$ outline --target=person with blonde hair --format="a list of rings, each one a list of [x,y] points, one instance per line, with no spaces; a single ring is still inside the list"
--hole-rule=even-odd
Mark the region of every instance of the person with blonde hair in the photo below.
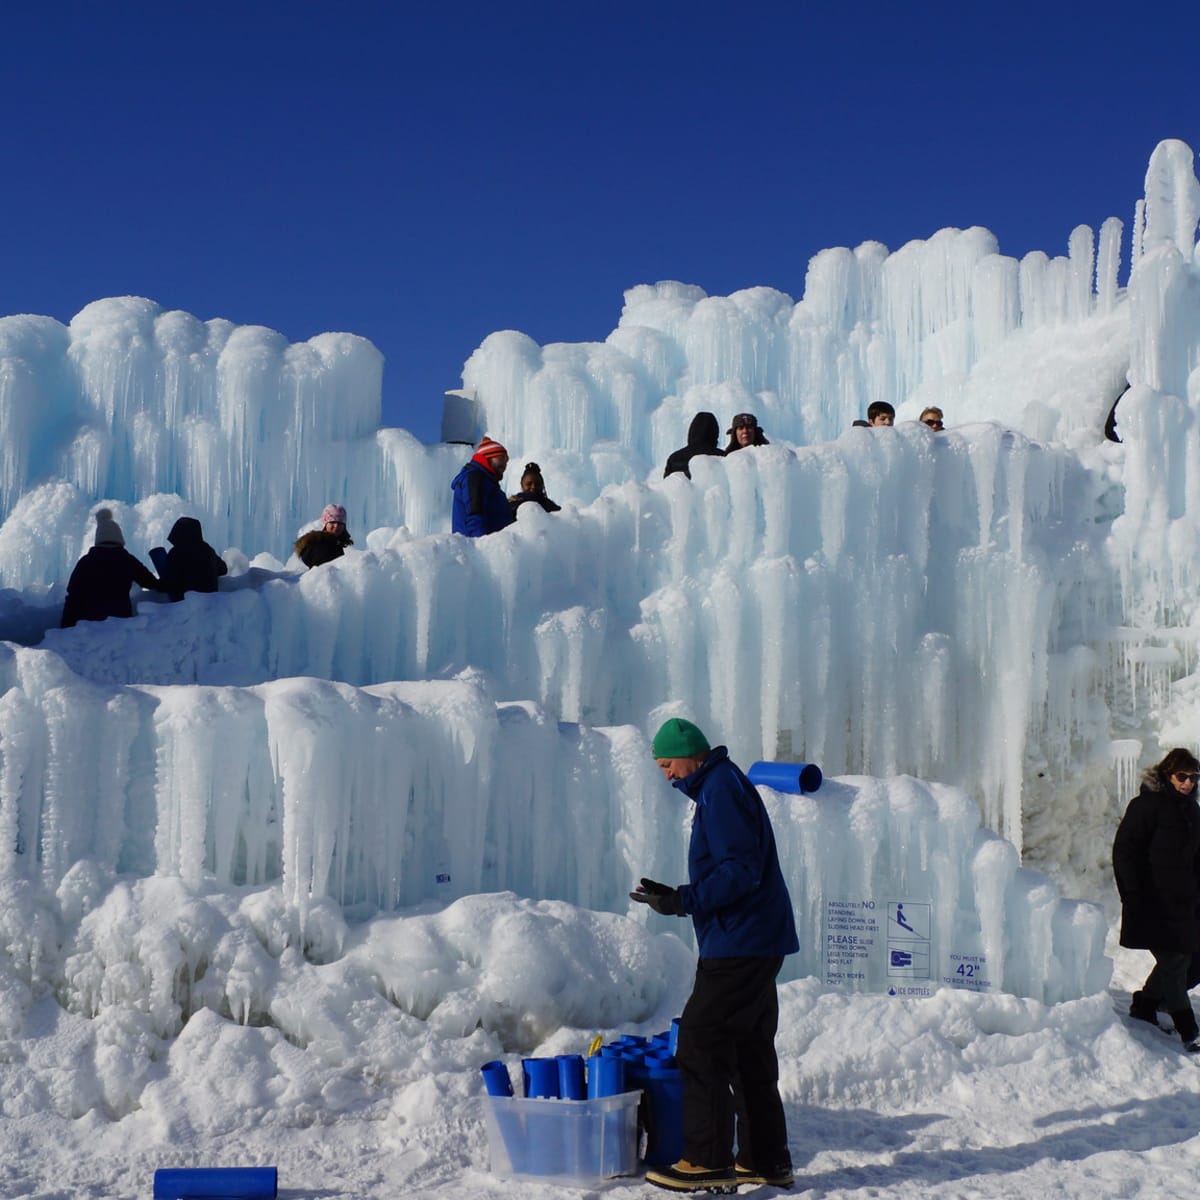
[[[944,430],[944,415],[940,407],[934,406],[929,406],[922,411],[919,420],[929,428],[936,432],[940,432]]]

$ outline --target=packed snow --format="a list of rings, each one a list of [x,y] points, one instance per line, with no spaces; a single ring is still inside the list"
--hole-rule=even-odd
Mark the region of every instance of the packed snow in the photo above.
[[[1200,188],[1188,146],[1165,141],[1153,153],[1128,236],[1120,219],[1069,231],[1066,257],[1006,258],[985,229],[947,230],[892,252],[875,242],[816,255],[799,301],[764,287],[715,298],[684,282],[636,285],[605,342],[541,347],[516,331],[495,332],[469,358],[446,425],[507,444],[514,467],[538,460],[561,513],[526,505],[512,528],[476,541],[449,534],[449,482],[471,449],[379,428],[382,357],[365,339],[332,333],[292,346],[271,330],[197,318],[133,297],[95,301],[67,326],[40,316],[0,317],[0,1113],[0,1194],[49,1200],[148,1196],[155,1167],[277,1164],[283,1197],[551,1197],[560,1186],[493,1175],[482,1112],[482,1063],[584,1051],[595,1035],[658,1032],[685,1002],[695,955],[688,925],[633,909],[625,895],[640,876],[682,881],[689,812],[650,759],[648,737],[667,714],[692,717],[742,765],[775,758],[819,763],[827,781],[810,796],[764,790],[803,943],[781,976],[780,1077],[799,1185],[827,1197],[1174,1195],[1190,1187],[1200,1158],[1200,1069],[1170,1036],[1121,1017],[1150,957],[1116,949],[1110,839],[1140,770],[1176,744],[1200,750],[1196,585],[1200,577]],[[134,618],[57,629],[65,582],[106,506],[143,562],[180,515],[196,516],[230,567],[217,592],[170,604],[143,593]],[[696,411],[755,412],[772,445],[693,463],[691,480],[661,473]],[[355,544],[342,560],[305,572],[288,547],[331,500],[345,505]],[[897,904],[928,924],[928,971],[892,974],[880,954]],[[852,427],[876,398],[896,405],[894,430]],[[947,412],[943,435],[914,421],[929,403]],[[604,1185],[615,1198],[648,1190],[629,1177]],[[1103,435],[1115,401],[1118,443]]]

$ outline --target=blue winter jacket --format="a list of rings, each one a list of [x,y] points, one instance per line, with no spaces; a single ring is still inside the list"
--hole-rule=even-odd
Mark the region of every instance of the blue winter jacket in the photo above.
[[[504,528],[515,521],[513,510],[499,483],[491,473],[472,459],[460,471],[451,484],[454,495],[452,513],[452,531],[471,537],[481,537]]]
[[[725,746],[712,749],[701,768],[673,784],[695,802],[688,856],[689,883],[678,888],[684,913],[692,915],[700,958],[784,956],[799,949],[790,897],[780,867],[773,830],[758,791],[729,757]]]

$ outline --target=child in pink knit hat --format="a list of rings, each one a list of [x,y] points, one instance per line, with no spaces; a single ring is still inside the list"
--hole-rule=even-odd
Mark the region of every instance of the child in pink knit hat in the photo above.
[[[309,531],[301,536],[294,544],[294,550],[309,569],[343,556],[345,547],[354,544],[346,526],[346,509],[341,505],[329,503],[321,513],[322,529]]]

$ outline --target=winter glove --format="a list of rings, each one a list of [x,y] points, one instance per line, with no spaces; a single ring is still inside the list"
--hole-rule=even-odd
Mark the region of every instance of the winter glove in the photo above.
[[[677,889],[647,878],[641,878],[638,890],[629,894],[631,899],[637,902],[647,904],[655,911],[663,915],[683,916],[682,902]]]

